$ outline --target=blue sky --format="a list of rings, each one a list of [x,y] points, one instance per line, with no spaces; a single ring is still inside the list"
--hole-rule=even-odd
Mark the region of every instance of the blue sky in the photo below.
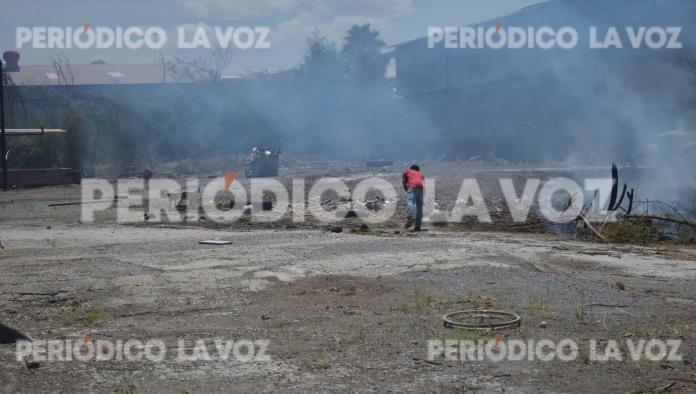
[[[317,27],[329,38],[339,43],[346,30],[354,23],[371,23],[381,31],[384,39],[389,45],[424,36],[429,26],[452,26],[468,24],[507,14],[541,0],[130,0],[108,1],[66,0],[2,0],[3,11],[0,15],[0,50],[15,49],[15,32],[17,26],[81,26],[85,23],[95,26],[117,27],[140,26],[159,26],[167,30],[170,43],[165,49],[165,54],[191,60],[199,55],[199,50],[176,48],[176,27],[182,25],[233,26],[269,26],[271,49],[235,50],[233,63],[226,72],[230,75],[238,75],[248,70],[261,69],[276,70],[291,67],[301,58],[306,37]],[[152,63],[154,55],[152,50],[103,49],[63,50],[73,64],[87,63],[99,59],[111,63]],[[33,48],[21,48],[21,64],[49,64],[59,50]]]

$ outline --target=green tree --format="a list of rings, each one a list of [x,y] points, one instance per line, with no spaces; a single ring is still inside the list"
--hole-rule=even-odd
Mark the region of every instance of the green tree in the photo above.
[[[305,53],[299,67],[299,71],[306,77],[322,81],[327,81],[332,80],[336,81],[342,79],[344,75],[340,55],[335,44],[323,35],[317,27],[307,40]]]
[[[347,68],[347,74],[352,81],[361,84],[378,82],[384,79],[385,69],[387,62],[386,57],[381,54],[382,49],[386,46],[385,42],[381,39],[379,31],[371,28],[370,23],[360,25],[353,25],[346,34],[341,52],[341,56]]]

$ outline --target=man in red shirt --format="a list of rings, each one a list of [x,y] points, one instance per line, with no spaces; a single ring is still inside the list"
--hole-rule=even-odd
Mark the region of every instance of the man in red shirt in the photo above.
[[[412,165],[409,169],[403,172],[402,177],[403,189],[407,191],[407,220],[405,228],[410,228],[415,223],[415,231],[421,231],[422,218],[423,212],[423,195],[425,183],[423,174],[421,173],[418,165]]]

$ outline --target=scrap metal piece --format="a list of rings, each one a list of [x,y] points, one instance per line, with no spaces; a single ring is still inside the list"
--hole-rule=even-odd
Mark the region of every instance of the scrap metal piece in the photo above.
[[[205,245],[222,246],[229,245],[233,244],[233,241],[225,240],[202,240],[204,241],[199,241],[199,244]]]
[[[278,175],[279,171],[279,159],[280,151],[276,149],[255,147],[251,149],[245,172],[247,177],[274,177]]]

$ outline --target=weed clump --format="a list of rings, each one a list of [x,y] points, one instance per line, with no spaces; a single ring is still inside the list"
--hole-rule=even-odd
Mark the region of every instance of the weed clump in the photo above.
[[[649,221],[645,219],[630,221],[625,221],[611,224],[605,229],[604,234],[609,242],[613,243],[636,244],[648,244],[656,241],[658,237],[658,228]]]

